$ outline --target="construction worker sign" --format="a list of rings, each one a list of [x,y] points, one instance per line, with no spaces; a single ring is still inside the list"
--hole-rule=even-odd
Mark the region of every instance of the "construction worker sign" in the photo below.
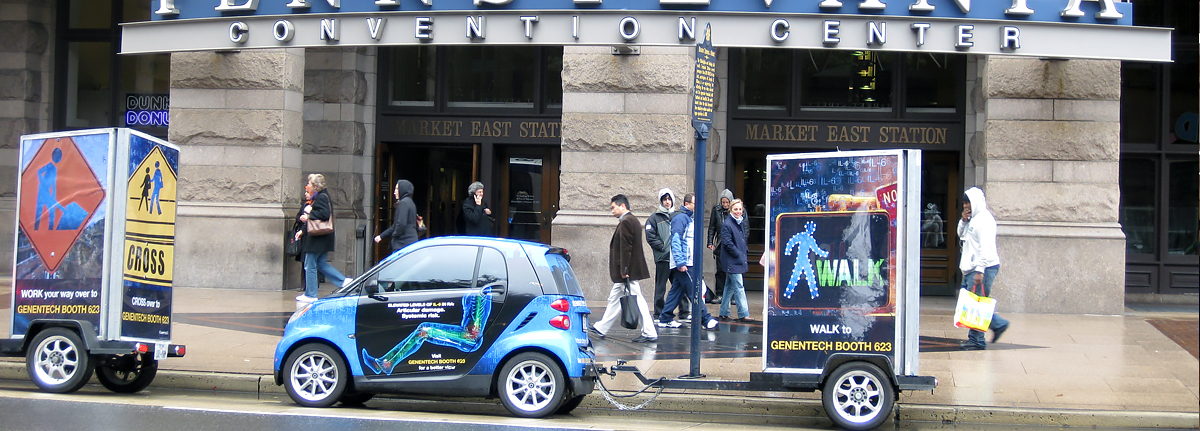
[[[162,286],[171,286],[173,278],[173,258],[175,229],[177,177],[173,165],[169,163],[160,146],[151,145],[150,150],[131,171],[127,189],[124,258],[124,280]],[[136,162],[131,156],[131,165]]]

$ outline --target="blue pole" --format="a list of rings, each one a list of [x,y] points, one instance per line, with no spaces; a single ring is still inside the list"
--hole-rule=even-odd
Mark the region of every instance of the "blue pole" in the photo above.
[[[703,285],[703,263],[705,246],[703,239],[704,204],[706,155],[707,140],[711,126],[707,123],[694,123],[696,130],[695,175],[694,198],[694,213],[693,260],[694,264],[690,278],[693,283],[692,289],[690,361],[690,369],[689,378],[700,378],[704,377],[700,372],[700,335],[703,327],[707,322],[703,321],[704,294]]]

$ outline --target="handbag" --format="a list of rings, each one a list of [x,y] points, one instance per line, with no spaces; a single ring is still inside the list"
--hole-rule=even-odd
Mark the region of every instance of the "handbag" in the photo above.
[[[629,283],[626,279],[624,284],[625,288],[625,294],[619,298],[621,309],[621,326],[628,329],[636,329],[639,325],[640,315],[636,296],[631,295]]]
[[[296,231],[292,231],[287,240],[285,247],[285,253],[290,256],[297,256],[301,254],[301,240],[296,240],[295,235]]]
[[[334,232],[333,223],[333,217],[331,212],[329,220],[322,221],[310,218],[307,222],[307,227],[306,231],[309,236],[322,236],[330,234]]]
[[[996,300],[992,298],[979,296],[964,288],[959,291],[958,299],[954,315],[954,322],[956,327],[964,327],[982,331],[987,331],[991,322],[995,308]]]

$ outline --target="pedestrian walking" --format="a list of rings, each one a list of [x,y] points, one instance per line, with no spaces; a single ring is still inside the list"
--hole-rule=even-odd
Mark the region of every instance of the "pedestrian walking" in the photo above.
[[[493,235],[493,229],[492,222],[494,218],[492,212],[487,203],[483,198],[485,193],[483,184],[477,181],[469,185],[468,190],[468,197],[464,202],[462,208],[462,214],[464,221],[464,234],[475,236],[489,236]]]
[[[688,304],[692,303],[692,288],[702,280],[702,275],[695,275],[693,246],[695,239],[693,218],[695,206],[695,193],[689,193],[684,196],[680,210],[671,218],[671,250],[672,286],[667,295],[662,313],[658,317],[658,327],[677,328],[681,326],[681,322],[675,320],[672,311],[679,305],[680,301],[686,299]],[[693,316],[693,321],[698,322],[707,329],[715,329],[718,324],[705,307],[701,306],[702,316]]]
[[[650,277],[649,270],[646,264],[641,244],[641,225],[636,217],[630,211],[627,197],[621,193],[612,197],[610,202],[612,215],[618,218],[618,224],[610,241],[610,253],[609,262],[610,278],[614,283],[609,294],[606,309],[602,318],[588,332],[603,340],[621,314],[621,305],[620,298],[625,295],[627,289],[630,294],[635,296],[641,317],[642,335],[633,339],[634,343],[657,342],[657,333],[645,300],[642,294],[639,281]]]
[[[731,300],[735,300],[738,308],[738,321],[748,322],[754,320],[749,317],[749,309],[744,286],[743,274],[748,271],[748,247],[746,239],[748,234],[748,225],[743,201],[735,198],[730,205],[730,214],[725,218],[721,231],[722,236],[719,249],[721,257],[719,261],[728,275],[718,315],[721,319],[729,319]]]
[[[379,243],[386,238],[390,239],[391,253],[417,241],[420,234],[426,230],[422,222],[422,218],[418,213],[412,198],[414,187],[410,181],[402,179],[397,181],[393,194],[396,200],[393,220],[393,224],[374,238],[375,243]]]
[[[670,253],[670,220],[674,212],[675,195],[671,189],[663,188],[658,191],[659,205],[656,211],[647,218],[645,240],[650,245],[655,261],[655,278],[653,316],[659,316],[662,312],[669,281],[671,276]],[[684,303],[680,305],[680,320],[686,320],[690,312]]]
[[[990,297],[992,292],[991,288],[1000,268],[1000,262],[996,240],[997,229],[995,219],[988,209],[983,191],[973,186],[964,193],[962,218],[957,230],[959,237],[963,244],[960,265],[963,276],[962,288],[967,289],[981,296]],[[968,340],[959,344],[963,350],[984,350],[987,346],[984,332],[972,329],[968,333]],[[988,328],[994,332],[992,343],[997,342],[1010,326],[1008,321],[995,312]]]
[[[714,289],[716,295],[706,301],[714,304],[721,300],[727,281],[727,274],[721,261],[720,242],[722,238],[721,231],[724,220],[728,217],[730,207],[735,195],[728,189],[723,189],[718,195],[718,202],[710,212],[710,218],[708,226],[707,248],[713,251],[713,255],[716,265]]]
[[[303,232],[297,233],[298,236],[303,235],[304,266],[305,272],[305,293],[296,297],[297,301],[310,302],[316,300],[318,292],[318,284],[317,275],[318,271],[325,275],[326,279],[335,286],[342,287],[350,281],[334,267],[326,262],[328,255],[335,247],[335,233],[331,232],[321,235],[311,235],[306,227]],[[326,221],[332,221],[333,211],[331,199],[326,189],[326,182],[324,176],[320,174],[309,174],[308,190],[312,195],[312,203],[306,206],[299,219],[306,224],[309,220]]]

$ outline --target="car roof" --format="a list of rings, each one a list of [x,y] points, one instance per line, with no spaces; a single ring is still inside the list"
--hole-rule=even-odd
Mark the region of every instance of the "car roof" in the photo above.
[[[549,250],[550,246],[544,244],[528,241],[503,238],[471,236],[440,236],[421,240],[409,245],[385,258],[384,261],[389,261],[419,249],[432,246],[453,245],[487,246],[495,248],[509,255],[523,249],[533,252],[539,250]]]

